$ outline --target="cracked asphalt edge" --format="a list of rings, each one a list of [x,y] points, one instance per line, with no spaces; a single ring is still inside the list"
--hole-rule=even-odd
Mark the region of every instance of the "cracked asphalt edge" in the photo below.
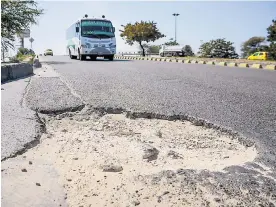
[[[28,106],[25,99],[32,85],[32,82],[35,76],[31,77],[30,78],[23,95],[21,105],[29,108],[34,111],[36,116],[36,120],[40,127],[36,131],[36,136],[34,140],[28,143],[26,143],[22,149],[7,157],[1,160],[2,161],[24,154],[27,150],[36,146],[40,143],[40,139],[43,133],[47,133],[47,125],[45,121],[44,115],[58,117],[60,118],[68,115],[68,113],[76,113],[81,112],[82,114],[86,113],[90,114],[93,113],[97,113],[102,115],[109,114],[126,114],[126,118],[137,119],[135,118],[155,119],[159,119],[173,121],[177,120],[184,121],[188,121],[197,126],[202,126],[208,128],[214,129],[232,136],[234,139],[238,139],[241,144],[247,147],[251,147],[257,144],[253,140],[248,138],[240,133],[228,128],[212,123],[207,120],[186,114],[182,114],[166,115],[143,111],[132,111],[127,109],[119,108],[101,107],[97,107],[89,106],[74,90],[56,71],[53,67],[47,64],[42,64],[42,68],[47,68],[54,71],[58,74],[58,78],[68,89],[72,95],[80,100],[82,104],[78,106],[64,109],[62,110],[44,110],[34,109]],[[42,78],[48,78],[46,77],[39,77]]]
[[[29,107],[26,103],[25,99],[32,85],[32,81],[35,76],[33,76],[29,78],[28,83],[25,88],[22,97],[20,101],[20,106],[29,108],[31,110],[35,112],[35,121],[36,121],[38,125],[35,130],[35,136],[33,140],[24,144],[22,148],[7,156],[1,159],[1,162],[5,161],[11,158],[14,158],[25,153],[26,152],[30,149],[39,145],[42,134],[47,133],[47,128],[46,126],[45,119],[40,115],[49,113],[52,114],[59,114],[67,112],[72,112],[81,111],[85,106],[85,104],[82,104],[80,106],[64,109],[66,110],[48,111],[40,111],[36,109],[35,110]],[[59,78],[68,88],[73,96],[75,96],[80,99],[82,103],[83,103],[83,100],[69,87],[67,83],[60,78]],[[51,68],[51,66],[43,64],[42,68],[47,68],[47,67]]]

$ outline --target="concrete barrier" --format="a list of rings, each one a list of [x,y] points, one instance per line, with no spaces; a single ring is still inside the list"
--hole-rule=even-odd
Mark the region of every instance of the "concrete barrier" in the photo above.
[[[197,63],[202,64],[206,64],[206,62],[204,61],[200,61]]]
[[[178,60],[176,59],[172,59],[171,62],[178,62]]]
[[[1,82],[6,82],[4,81],[12,80],[20,78],[34,74],[33,73],[33,67],[31,64],[27,63],[9,63],[11,64],[7,64],[1,65]]]
[[[185,60],[184,63],[191,63],[191,60]]]
[[[232,67],[237,67],[239,65],[237,63],[233,62],[227,64],[229,65],[227,66]]]
[[[264,69],[271,70],[276,70],[276,65],[266,65],[264,68]]]
[[[172,62],[172,59],[166,59],[166,62]]]
[[[262,65],[260,64],[254,64],[249,67],[251,68],[262,69]]]
[[[248,69],[249,65],[248,63],[241,63],[237,66],[239,67],[246,68],[247,67]]]
[[[178,59],[178,63],[184,63],[184,59]]]
[[[33,66],[36,68],[41,68],[42,66],[38,58],[38,56],[34,59]]]
[[[221,66],[227,66],[227,63],[225,62],[220,62],[216,65]]]
[[[191,63],[194,64],[198,63],[198,61],[196,60],[192,60]]]
[[[207,64],[210,65],[215,65],[215,62],[213,61],[208,61]]]

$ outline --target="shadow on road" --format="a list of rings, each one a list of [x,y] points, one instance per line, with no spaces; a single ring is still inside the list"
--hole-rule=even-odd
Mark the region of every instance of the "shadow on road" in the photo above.
[[[54,61],[43,61],[40,63],[47,64],[55,64],[59,65],[66,64],[70,64],[70,62],[66,62]]]
[[[33,74],[29,74],[31,75],[24,76],[19,78],[11,79],[4,81],[5,80],[2,81],[1,79],[1,85],[3,85],[11,82],[20,80],[29,78],[35,75]],[[29,80],[24,81],[27,82],[29,82]]]
[[[124,62],[131,61],[133,60],[129,60],[121,59],[123,60],[119,59],[115,59],[112,61],[105,59],[97,59],[95,60],[87,59],[84,61],[93,61],[91,62],[95,61],[99,62],[97,61],[106,62]]]

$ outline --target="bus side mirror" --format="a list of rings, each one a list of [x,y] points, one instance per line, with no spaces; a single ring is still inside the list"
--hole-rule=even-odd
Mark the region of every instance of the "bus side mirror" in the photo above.
[[[115,32],[115,27],[113,27],[113,32]]]
[[[76,33],[80,32],[79,31],[79,27],[76,27]]]

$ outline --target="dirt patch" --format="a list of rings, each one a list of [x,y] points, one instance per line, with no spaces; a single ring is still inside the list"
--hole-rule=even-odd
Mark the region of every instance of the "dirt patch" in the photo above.
[[[251,198],[257,196],[247,192],[246,188],[253,186],[244,184],[243,191],[236,192],[240,189],[239,184],[260,174],[266,180],[266,186],[271,186],[275,184],[269,173],[269,169],[262,168],[258,171],[244,168],[243,164],[252,162],[257,155],[255,147],[247,147],[243,145],[233,136],[211,129],[195,125],[187,121],[171,121],[152,119],[130,119],[121,114],[110,114],[100,117],[94,114],[90,116],[66,117],[60,120],[50,119],[47,124],[47,134],[43,134],[41,144],[24,154],[32,163],[36,163],[37,158],[42,158],[53,164],[60,177],[59,183],[63,183],[66,193],[66,200],[70,206],[176,206],[218,206],[223,204],[231,206],[242,204],[250,206]],[[258,193],[258,199],[262,204],[275,202],[270,195]],[[264,191],[260,183],[264,183],[257,180],[259,190]],[[248,176],[239,182],[240,174]],[[236,191],[232,195],[224,191]],[[267,191],[273,192],[271,188],[267,187]],[[227,183],[228,178],[232,184]]]

